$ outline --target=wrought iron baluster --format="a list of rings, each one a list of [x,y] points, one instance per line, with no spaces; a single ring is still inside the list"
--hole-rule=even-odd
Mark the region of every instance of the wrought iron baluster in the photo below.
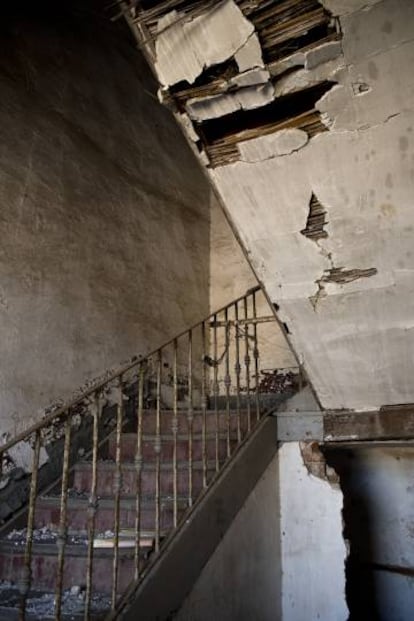
[[[254,318],[253,327],[253,340],[254,344],[253,351],[254,362],[255,376],[255,394],[256,416],[257,422],[260,418],[260,406],[259,383],[259,361],[258,338],[258,331],[256,319],[257,318],[256,293],[254,290],[252,293],[252,300],[253,320]]]
[[[230,436],[231,424],[230,397],[231,378],[230,373],[230,325],[228,321],[228,307],[226,307],[224,312],[225,332],[225,375],[224,379],[226,406],[226,454],[228,459],[231,454]]]
[[[35,439],[32,466],[32,473],[30,486],[29,505],[26,534],[26,539],[24,559],[24,564],[20,584],[20,591],[21,595],[19,619],[24,621],[26,613],[26,609],[27,599],[30,591],[32,574],[31,569],[34,524],[36,499],[38,480],[39,460],[40,456],[41,440],[40,429],[35,434]],[[3,459],[3,455],[1,455],[1,460]]]
[[[215,314],[213,318],[213,385],[214,401],[215,423],[215,469],[217,473],[219,470],[219,435],[220,431],[218,401],[219,394],[218,371],[218,353],[217,330],[217,315]]]
[[[97,488],[97,469],[99,438],[99,420],[101,409],[101,400],[98,391],[95,395],[94,402],[92,406],[93,425],[92,438],[93,443],[92,450],[92,475],[91,486],[88,505],[88,545],[87,558],[86,581],[85,604],[84,617],[85,621],[89,621],[91,599],[92,595],[93,560],[94,548],[95,526],[96,512],[98,507]]]
[[[246,320],[244,329],[245,353],[244,359],[245,367],[246,395],[246,404],[247,426],[247,430],[249,434],[251,430],[251,415],[250,392],[250,366],[249,343],[249,326]],[[247,321],[248,317],[248,305],[247,296],[245,296],[243,300],[244,310],[244,317]]]
[[[188,408],[187,412],[188,426],[188,506],[191,507],[193,500],[193,419],[194,421],[193,412],[193,359],[192,361],[193,353],[193,334],[191,329],[188,333]]]
[[[118,585],[119,559],[119,542],[120,520],[120,503],[122,484],[121,453],[122,424],[123,418],[123,386],[122,375],[118,377],[116,403],[117,412],[116,423],[116,444],[115,467],[113,486],[114,496],[114,548],[112,574],[111,609],[114,610],[116,605]]]
[[[156,434],[154,443],[155,461],[156,459],[155,468],[155,551],[158,552],[160,547],[160,531],[161,509],[161,425],[161,396],[162,350],[158,350],[156,363],[157,367],[156,374]]]
[[[206,382],[206,361],[207,357],[206,344],[206,335],[205,322],[202,322],[201,327],[202,364],[201,375],[201,398],[202,420],[202,454],[203,476],[203,488],[207,487],[207,405]]]
[[[139,579],[140,571],[140,552],[141,530],[141,491],[143,458],[142,447],[143,423],[144,389],[144,384],[145,370],[144,363],[141,363],[139,368],[138,381],[137,421],[136,451],[135,456],[136,486],[135,528],[135,580]]]
[[[178,424],[178,375],[177,366],[178,362],[177,358],[178,354],[178,348],[177,339],[174,339],[173,346],[173,415],[172,422],[173,444],[173,524],[176,528],[178,521],[178,482],[177,459],[177,446]]]
[[[235,338],[235,368],[236,390],[236,403],[237,425],[237,437],[238,445],[241,441],[241,415],[240,392],[240,376],[241,372],[240,357],[239,328],[239,315],[238,302],[235,302],[234,308],[235,318],[234,334]]]
[[[58,554],[57,575],[55,598],[55,619],[58,621],[61,619],[61,611],[64,573],[65,551],[67,539],[67,497],[69,476],[70,458],[71,434],[71,426],[72,418],[70,410],[65,420],[64,431],[64,443],[63,466],[61,490],[60,513],[59,533],[57,539]]]

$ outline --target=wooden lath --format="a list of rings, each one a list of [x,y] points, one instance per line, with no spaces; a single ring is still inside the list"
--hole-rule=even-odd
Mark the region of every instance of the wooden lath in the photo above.
[[[207,146],[206,151],[210,160],[210,166],[214,168],[220,166],[235,162],[240,159],[240,154],[237,143],[270,134],[282,129],[291,128],[303,129],[310,137],[322,132],[327,131],[327,127],[321,122],[319,112],[313,108],[313,110],[303,113],[291,118],[261,126],[253,129],[247,129],[225,137]]]

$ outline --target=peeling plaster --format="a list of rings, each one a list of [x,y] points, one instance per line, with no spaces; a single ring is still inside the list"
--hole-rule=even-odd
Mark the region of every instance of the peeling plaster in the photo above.
[[[327,480],[309,473],[302,458],[299,443],[291,442],[282,445],[279,451],[279,471],[281,510],[282,556],[282,612],[284,621],[303,621],[307,620],[334,621],[345,621],[349,616],[345,596],[345,563],[347,551],[342,532],[343,528],[342,518],[343,496],[338,486],[330,484]]]
[[[202,15],[194,18],[190,17],[180,21],[180,14],[173,10],[158,21],[159,35],[156,39],[155,51],[156,55],[155,67],[159,80],[163,86],[170,86],[184,80],[192,84],[205,68],[225,61],[238,53],[254,34],[254,27],[246,18],[233,0],[225,0]],[[245,70],[257,66],[257,54],[254,49],[254,45],[251,41],[242,54],[240,62]],[[248,66],[249,56],[252,64]]]
[[[274,100],[274,87],[269,83],[261,85],[248,87],[240,89],[234,94],[229,94],[209,97],[202,99],[191,99],[187,101],[186,108],[189,115],[192,119],[199,122],[207,119],[216,118],[229,114],[241,109],[249,110],[262,107]]]
[[[244,45],[236,52],[234,56],[238,66],[240,73],[242,73],[253,67],[264,68],[264,65],[262,56],[262,52],[259,40],[256,33],[254,33],[249,37]]]

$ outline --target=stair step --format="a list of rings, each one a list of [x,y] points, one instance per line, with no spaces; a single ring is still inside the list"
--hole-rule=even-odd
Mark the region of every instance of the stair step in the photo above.
[[[39,542],[35,541],[32,548],[32,561],[31,565],[32,577],[32,584],[41,590],[54,590],[58,565],[58,550],[56,542],[50,541]],[[65,556],[63,582],[63,589],[69,589],[75,586],[85,587],[87,560],[87,538],[79,537],[76,543],[72,542],[67,544],[65,548]],[[2,539],[0,543],[0,573],[3,580],[16,581],[21,574],[24,564],[25,548],[24,544]],[[106,548],[95,547],[93,557],[93,572],[92,579],[94,591],[110,594],[111,590],[114,546]],[[134,547],[119,547],[118,583],[117,588],[119,593],[124,591],[134,576]],[[147,558],[153,551],[154,532],[143,533],[142,544],[140,553],[143,560]]]
[[[58,529],[60,514],[60,497],[56,496],[39,497],[36,503],[35,524],[38,529],[45,527],[52,529]],[[87,532],[88,526],[88,498],[73,498],[69,497],[67,501],[67,521],[70,531]],[[95,531],[100,532],[114,529],[114,502],[113,498],[99,498],[95,515]],[[132,497],[128,498],[122,497],[120,503],[120,528],[135,528],[136,500]],[[155,527],[155,499],[143,497],[141,501],[141,529],[149,530]],[[170,529],[173,525],[173,499],[169,497],[162,497],[160,502],[161,508],[160,524],[162,529]],[[180,497],[177,499],[178,509],[178,517],[182,516],[188,506],[188,499]]]
[[[29,594],[25,617],[26,621],[55,620],[54,604],[55,596],[53,591],[32,590]],[[16,585],[9,583],[4,583],[0,585],[0,621],[18,621],[19,617],[19,607],[21,599],[20,591]],[[70,589],[64,591],[62,601],[61,615],[62,621],[83,621],[84,615],[84,606],[85,590],[76,588],[71,591]],[[92,596],[90,610],[90,618],[94,621],[101,621],[105,618],[110,607],[110,599],[107,594],[96,592]]]
[[[121,460],[135,460],[137,437],[135,433],[123,433],[121,436]],[[154,449],[156,440],[156,435],[145,434],[142,438],[142,451],[143,459],[147,461],[154,461],[157,457]],[[165,461],[170,461],[173,459],[174,439],[171,434],[164,434],[161,438],[161,459]],[[189,456],[189,437],[180,433],[177,439],[177,460],[182,460],[187,461]],[[193,460],[201,460],[203,455],[203,436],[199,433],[194,433],[192,440],[192,444]],[[208,459],[214,459],[216,452],[216,436],[213,434],[209,434],[206,438],[206,453]],[[223,458],[226,456],[227,444],[227,436],[224,432],[219,434],[218,441],[219,458]],[[108,457],[115,460],[116,452],[116,434],[112,433],[109,439],[108,446]],[[237,444],[237,436],[234,430],[231,434],[230,441],[232,447]]]
[[[116,467],[115,463],[111,461],[103,461],[98,463],[97,485],[97,495],[102,496],[113,496]],[[88,462],[78,462],[74,467],[74,473],[73,488],[79,493],[88,493],[91,487],[92,473],[92,464]],[[137,485],[137,477],[135,465],[131,463],[123,463],[121,467],[122,479],[122,494],[132,496],[136,495]],[[156,473],[155,462],[143,463],[141,475],[141,494],[150,495],[155,491]],[[164,462],[160,464],[161,494],[173,495],[173,464],[169,462]],[[189,475],[187,462],[178,462],[177,467],[177,478],[178,494],[184,496],[188,493],[188,487]],[[194,495],[202,490],[203,483],[203,467],[200,461],[193,462],[192,474]],[[207,466],[207,472],[208,480],[211,480],[215,473],[215,464],[210,461]]]
[[[206,413],[206,433],[213,433],[217,430],[224,432],[227,430],[227,413],[225,409],[219,409],[217,413],[218,415],[218,428],[217,425],[216,414],[215,410],[208,410]],[[143,434],[156,434],[156,410],[145,410],[143,414],[142,423]],[[174,416],[172,410],[162,410],[160,417],[161,434],[171,434]],[[177,416],[178,429],[178,433],[187,435],[189,431],[189,425],[187,412],[180,410]],[[192,425],[194,433],[202,433],[204,414],[199,410],[193,411],[193,421]],[[230,427],[232,431],[237,431],[238,421],[238,416],[233,405],[230,414]],[[240,416],[241,426],[244,431],[247,430],[247,410],[240,410]],[[252,405],[251,416],[253,421],[253,402]]]

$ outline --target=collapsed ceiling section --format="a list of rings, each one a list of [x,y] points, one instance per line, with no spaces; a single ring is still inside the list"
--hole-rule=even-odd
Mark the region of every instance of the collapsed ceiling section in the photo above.
[[[301,142],[327,129],[315,104],[334,84],[329,78],[330,64],[320,71],[321,64],[339,57],[341,49],[338,23],[317,0],[231,0],[204,2],[193,0],[169,0],[161,2],[134,2],[131,20],[140,33],[149,53],[160,84],[160,99],[182,117],[188,129],[188,119],[192,125],[191,136],[208,167],[218,167],[243,158],[239,145],[243,142],[284,129],[302,130],[289,138]]]

